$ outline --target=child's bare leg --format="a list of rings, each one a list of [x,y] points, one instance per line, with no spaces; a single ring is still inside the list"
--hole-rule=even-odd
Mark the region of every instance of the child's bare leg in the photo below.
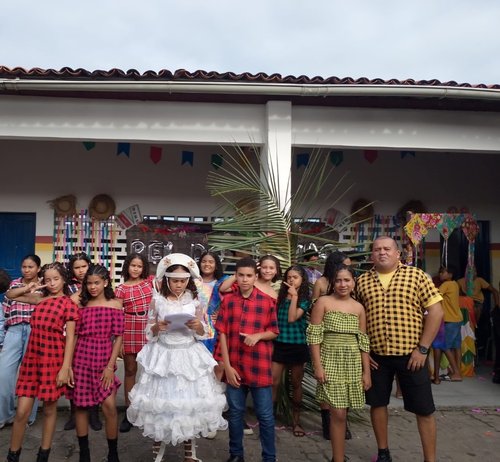
[[[116,405],[116,394],[114,391],[110,396],[103,401],[102,406],[103,413],[105,417],[105,427],[106,437],[109,439],[116,439],[118,435],[118,417]]]
[[[14,420],[11,437],[10,448],[12,451],[16,451],[21,448],[24,437],[26,426],[34,404],[34,398],[22,397],[18,397],[17,409],[16,414]]]
[[[284,364],[272,361],[272,366],[272,399],[274,404],[277,400],[277,394],[282,377],[285,366]]]
[[[300,424],[300,413],[303,394],[302,384],[302,380],[304,375],[304,366],[305,365],[301,364],[291,366],[291,373],[293,408],[293,430],[294,436],[303,437],[305,434],[304,430]]]
[[[44,401],[43,408],[43,421],[42,432],[41,449],[49,449],[51,446],[56,425],[57,415],[57,401]]]
[[[441,382],[439,375],[440,368],[440,364],[442,352],[440,349],[434,348],[433,349],[434,370],[434,376],[433,383],[436,384],[440,384]]]
[[[346,414],[346,409],[339,409],[331,408],[331,438],[332,448],[333,462],[343,462],[345,453],[345,440]]]

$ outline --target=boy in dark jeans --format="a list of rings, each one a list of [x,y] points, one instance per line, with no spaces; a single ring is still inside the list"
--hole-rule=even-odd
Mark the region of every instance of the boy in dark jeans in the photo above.
[[[230,456],[227,462],[244,462],[243,433],[247,393],[251,393],[255,411],[258,420],[263,462],[276,462],[274,419],[273,413],[271,360],[272,356],[272,340],[277,337],[278,331],[275,300],[254,287],[257,276],[256,263],[250,258],[243,258],[236,263],[236,284],[233,291],[225,295],[221,305],[218,318],[215,326],[219,334],[219,344],[216,350],[216,359],[223,360],[225,379],[227,386],[226,392],[229,408],[229,446]]]

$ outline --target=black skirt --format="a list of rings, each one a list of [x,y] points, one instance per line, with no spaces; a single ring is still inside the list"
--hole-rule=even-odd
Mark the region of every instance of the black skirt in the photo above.
[[[275,341],[274,346],[272,360],[274,362],[290,365],[299,364],[303,364],[309,361],[309,350],[307,344],[296,344],[279,342]]]

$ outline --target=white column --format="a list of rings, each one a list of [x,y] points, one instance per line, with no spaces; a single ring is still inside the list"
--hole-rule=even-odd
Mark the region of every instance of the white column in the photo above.
[[[292,106],[290,101],[271,101],[266,104],[266,123],[264,135],[264,144],[261,151],[261,156],[262,168],[261,175],[269,177],[271,171],[274,174],[279,201],[280,209],[288,210],[290,205],[291,185],[291,173],[292,113]]]

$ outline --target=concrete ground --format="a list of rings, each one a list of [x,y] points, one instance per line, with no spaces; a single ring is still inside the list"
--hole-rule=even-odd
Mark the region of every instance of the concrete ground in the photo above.
[[[500,461],[500,385],[491,383],[490,368],[486,365],[479,368],[475,377],[465,379],[460,383],[443,382],[439,385],[433,385],[434,396],[437,408],[436,416],[438,431],[438,461],[462,462],[474,460],[484,462]],[[321,424],[319,415],[312,413],[304,413],[303,425],[308,435],[302,438],[294,437],[291,431],[278,423],[276,434],[278,459],[283,462],[326,461],[331,460],[331,450],[329,442],[324,440],[320,433]],[[423,461],[414,416],[404,411],[402,400],[392,398],[390,408],[390,446],[394,461],[406,462]],[[376,443],[369,421],[369,413],[367,409],[362,412],[363,421],[350,423],[353,439],[346,442],[346,453],[350,461],[371,461],[376,453]],[[66,403],[61,399],[57,428],[50,460],[54,462],[78,461],[78,444],[74,431],[67,432],[62,429],[69,414]],[[119,454],[122,462],[152,462],[151,441],[141,435],[140,430],[134,428],[128,433],[119,435]],[[198,439],[198,456],[205,462],[225,462],[228,457],[228,431],[218,433],[214,440]],[[41,437],[42,419],[40,415],[35,424],[27,430],[21,461],[34,461]],[[254,427],[254,435],[245,437],[245,461],[250,462],[261,461],[256,419],[249,413],[249,424]],[[107,449],[104,432],[90,432],[90,442],[93,462],[105,462]],[[12,426],[0,430],[0,459],[6,456]],[[163,461],[183,461],[181,448],[168,446]],[[120,393],[119,405],[123,405],[123,393]]]

